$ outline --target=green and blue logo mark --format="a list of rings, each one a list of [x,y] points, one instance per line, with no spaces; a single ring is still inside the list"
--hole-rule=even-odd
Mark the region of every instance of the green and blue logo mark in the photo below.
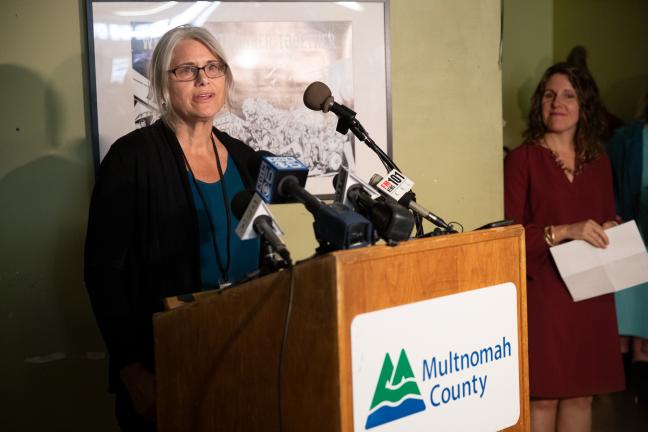
[[[365,428],[369,429],[425,410],[425,405],[405,350],[402,349],[395,369],[389,353],[386,353],[370,409],[370,413],[367,419]]]

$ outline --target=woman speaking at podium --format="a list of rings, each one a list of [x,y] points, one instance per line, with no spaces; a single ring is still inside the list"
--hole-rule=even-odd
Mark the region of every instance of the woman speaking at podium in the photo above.
[[[241,279],[259,267],[259,240],[240,241],[233,231],[237,221],[231,213],[230,201],[238,191],[251,187],[254,180],[248,171],[248,160],[254,153],[250,147],[213,127],[213,120],[227,100],[233,77],[220,45],[208,31],[198,27],[182,26],[165,33],[155,48],[149,66],[150,92],[159,110],[160,120],[149,126],[136,130],[117,140],[103,160],[97,176],[90,207],[85,256],[85,280],[95,315],[110,356],[110,390],[116,394],[116,415],[122,431],[155,431],[155,387],[153,356],[152,314],[163,309],[163,301],[165,297],[215,288]]]
[[[509,154],[505,161],[505,215],[525,227],[526,247],[531,417],[532,431],[591,431],[591,403],[593,395],[623,390],[624,382],[615,311],[614,297],[609,294],[577,302],[573,301],[553,262],[549,248],[568,240],[581,239],[598,248],[604,248],[609,244],[604,229],[615,225],[615,208],[610,163],[603,151],[601,138],[604,128],[597,86],[589,72],[576,66],[560,63],[550,67],[544,74],[534,93],[524,143]]]

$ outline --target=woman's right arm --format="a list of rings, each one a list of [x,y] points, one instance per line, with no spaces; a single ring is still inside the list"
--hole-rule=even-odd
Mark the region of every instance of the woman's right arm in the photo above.
[[[526,219],[532,219],[531,215],[525,214],[528,210],[530,180],[529,147],[525,147],[512,151],[504,160],[504,182],[505,192],[504,196],[505,212],[505,218],[512,219],[517,223],[524,225],[527,263],[527,270],[530,275],[534,274],[538,265],[547,258],[549,253],[548,246],[544,238],[544,227],[531,223]]]
[[[135,198],[134,161],[125,155],[118,142],[113,145],[103,161],[98,171],[90,205],[85,248],[84,279],[95,317],[111,358],[111,362],[119,369],[139,361],[141,357],[138,353],[139,347],[135,334],[136,324],[134,306],[134,296],[132,284],[133,276],[127,274],[128,268],[127,264],[131,253],[136,214],[135,209]]]
[[[155,421],[156,412],[155,403],[156,392],[155,378],[142,364],[143,355],[140,351],[143,344],[137,340],[137,320],[135,302],[137,277],[129,273],[134,270],[129,263],[134,252],[135,231],[137,216],[136,200],[135,161],[131,144],[118,142],[113,145],[101,164],[93,191],[90,207],[85,250],[85,281],[95,316],[113,364],[119,371],[119,376],[127,390],[137,413]]]

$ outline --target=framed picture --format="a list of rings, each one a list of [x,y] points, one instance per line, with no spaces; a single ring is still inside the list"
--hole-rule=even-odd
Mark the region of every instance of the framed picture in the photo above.
[[[331,112],[312,111],[304,106],[303,99],[304,91],[311,82],[321,81],[329,87],[336,102],[352,109],[373,140],[391,156],[391,129],[388,18],[389,0],[346,2],[320,1],[248,1],[184,2],[156,1],[148,2],[87,0],[87,12],[92,130],[95,161],[98,164],[116,139],[136,128],[146,126],[157,120],[157,109],[148,96],[148,63],[156,43],[165,32],[179,25],[188,24],[204,27],[214,35],[224,49],[235,83],[231,93],[231,102],[224,107],[215,120],[215,126],[257,150],[267,150],[279,155],[295,156],[310,167],[307,190],[321,197],[330,197],[333,192],[332,178],[343,163],[365,180],[375,173],[385,173],[377,156],[350,133],[343,135],[336,132],[337,117]]]

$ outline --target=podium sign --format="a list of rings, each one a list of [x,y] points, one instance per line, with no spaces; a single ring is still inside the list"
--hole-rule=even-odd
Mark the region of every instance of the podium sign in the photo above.
[[[491,431],[500,430],[516,424],[520,416],[517,299],[515,284],[511,282],[358,315],[354,318],[351,327],[353,402],[354,431],[401,431],[424,430],[455,431]]]

